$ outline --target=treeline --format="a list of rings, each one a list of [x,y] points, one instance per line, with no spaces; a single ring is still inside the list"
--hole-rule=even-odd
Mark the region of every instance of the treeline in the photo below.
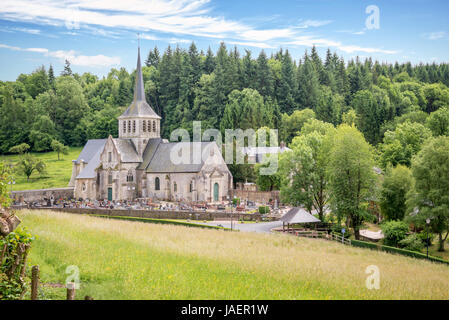
[[[151,50],[145,60],[146,65],[143,70],[147,100],[162,118],[163,137],[168,138],[172,130],[181,127],[191,130],[192,120],[201,120],[204,128],[259,128],[263,126],[280,129],[281,139],[289,143],[299,130],[300,124],[311,115],[319,120],[337,125],[352,117],[360,130],[371,144],[376,145],[383,140],[385,132],[394,130],[407,117],[417,117],[422,122],[422,118],[444,106],[449,106],[449,64],[388,64],[368,59],[362,61],[357,59],[347,62],[329,49],[323,61],[314,48],[295,62],[288,50],[280,50],[268,57],[263,50],[256,58],[246,49],[243,55],[235,48],[228,50],[223,42],[215,55],[210,48],[207,52],[199,51],[193,43],[187,50],[168,47],[162,55],[157,48]],[[0,153],[8,153],[11,147],[24,142],[30,145],[34,151],[51,150],[51,142],[56,139],[66,145],[75,146],[83,145],[88,139],[104,138],[111,134],[116,137],[118,131],[116,119],[132,101],[135,71],[131,74],[125,69],[111,69],[107,77],[100,79],[91,73],[73,74],[67,61],[63,72],[57,77],[51,66],[48,70],[42,66],[30,74],[21,74],[15,82],[0,82]]]

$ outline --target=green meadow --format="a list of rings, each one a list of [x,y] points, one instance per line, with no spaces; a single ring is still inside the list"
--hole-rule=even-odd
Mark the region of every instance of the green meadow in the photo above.
[[[65,288],[54,288],[65,283],[67,266],[76,266],[79,270],[81,287],[77,292],[77,298],[82,299],[87,295],[97,299],[449,299],[449,266],[366,249],[350,247],[337,243],[314,239],[297,238],[280,234],[262,234],[191,228],[183,226],[152,224],[54,212],[25,210],[17,213],[22,220],[22,224],[37,236],[30,253],[28,267],[39,264],[43,285],[40,294],[40,299],[65,299]],[[367,267],[375,265],[380,269],[380,290],[370,290],[366,287]]]
[[[31,153],[45,162],[46,166],[46,173],[42,174],[42,175],[34,171],[29,180],[23,175],[15,173],[14,178],[16,182],[12,187],[13,191],[27,190],[32,189],[57,188],[67,187],[71,177],[72,169],[72,160],[77,159],[82,149],[81,147],[70,147],[68,155],[60,155],[60,160],[58,160],[58,156],[56,152],[38,153]],[[19,159],[19,155],[0,155],[0,160],[15,165]]]

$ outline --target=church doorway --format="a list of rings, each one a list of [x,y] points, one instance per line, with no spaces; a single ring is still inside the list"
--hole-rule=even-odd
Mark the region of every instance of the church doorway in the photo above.
[[[214,185],[214,201],[219,201],[219,185],[220,184],[216,183]]]
[[[108,188],[108,201],[112,201],[112,188]]]

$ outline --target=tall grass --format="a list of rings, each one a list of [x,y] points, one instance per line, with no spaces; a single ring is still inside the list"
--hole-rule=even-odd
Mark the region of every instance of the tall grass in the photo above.
[[[33,173],[28,182],[26,176],[19,174],[15,174],[14,177],[16,183],[12,188],[13,191],[50,188],[58,188],[67,187],[71,177],[72,169],[72,160],[77,159],[82,149],[77,147],[70,147],[68,155],[60,155],[61,160],[58,160],[57,152],[37,153],[32,154],[44,161],[46,165],[46,173],[41,175],[37,172]],[[19,159],[19,155],[0,155],[0,160],[15,165]]]
[[[97,299],[449,299],[449,270],[447,266],[390,254],[345,246],[323,240],[296,238],[285,235],[246,233],[233,233],[215,230],[199,229],[168,225],[157,225],[43,211],[20,211],[19,215],[23,222],[38,238],[31,249],[30,264],[40,264],[43,283],[64,283],[66,266],[75,265],[80,269],[81,287],[78,297],[89,295]],[[365,285],[366,278],[365,269],[371,265],[376,265],[380,270],[380,290],[368,290]],[[46,292],[54,297],[63,297],[63,288],[58,292]]]

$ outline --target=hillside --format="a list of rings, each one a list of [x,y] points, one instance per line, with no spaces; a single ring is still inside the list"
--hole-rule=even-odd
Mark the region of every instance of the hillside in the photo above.
[[[337,243],[278,235],[227,232],[166,225],[156,225],[42,211],[22,211],[17,213],[27,228],[39,238],[33,243],[29,264],[41,266],[41,275],[43,283],[64,283],[66,266],[77,265],[80,271],[81,287],[78,297],[89,295],[97,299],[449,299],[449,270],[447,266],[390,254],[345,246]],[[365,285],[366,277],[365,270],[371,264],[380,268],[380,290],[368,290]],[[64,298],[64,289],[44,288],[45,298]]]
[[[15,184],[12,189],[16,191],[34,189],[57,188],[61,188],[66,187],[70,180],[72,171],[72,160],[77,159],[82,149],[79,147],[70,147],[68,155],[60,155],[60,160],[59,160],[56,152],[33,153],[33,155],[45,162],[46,166],[46,173],[41,175],[37,172],[33,173],[28,182],[26,176],[22,175],[15,175]],[[18,161],[19,157],[18,155],[0,155],[0,161],[6,161],[4,162],[14,164]]]

